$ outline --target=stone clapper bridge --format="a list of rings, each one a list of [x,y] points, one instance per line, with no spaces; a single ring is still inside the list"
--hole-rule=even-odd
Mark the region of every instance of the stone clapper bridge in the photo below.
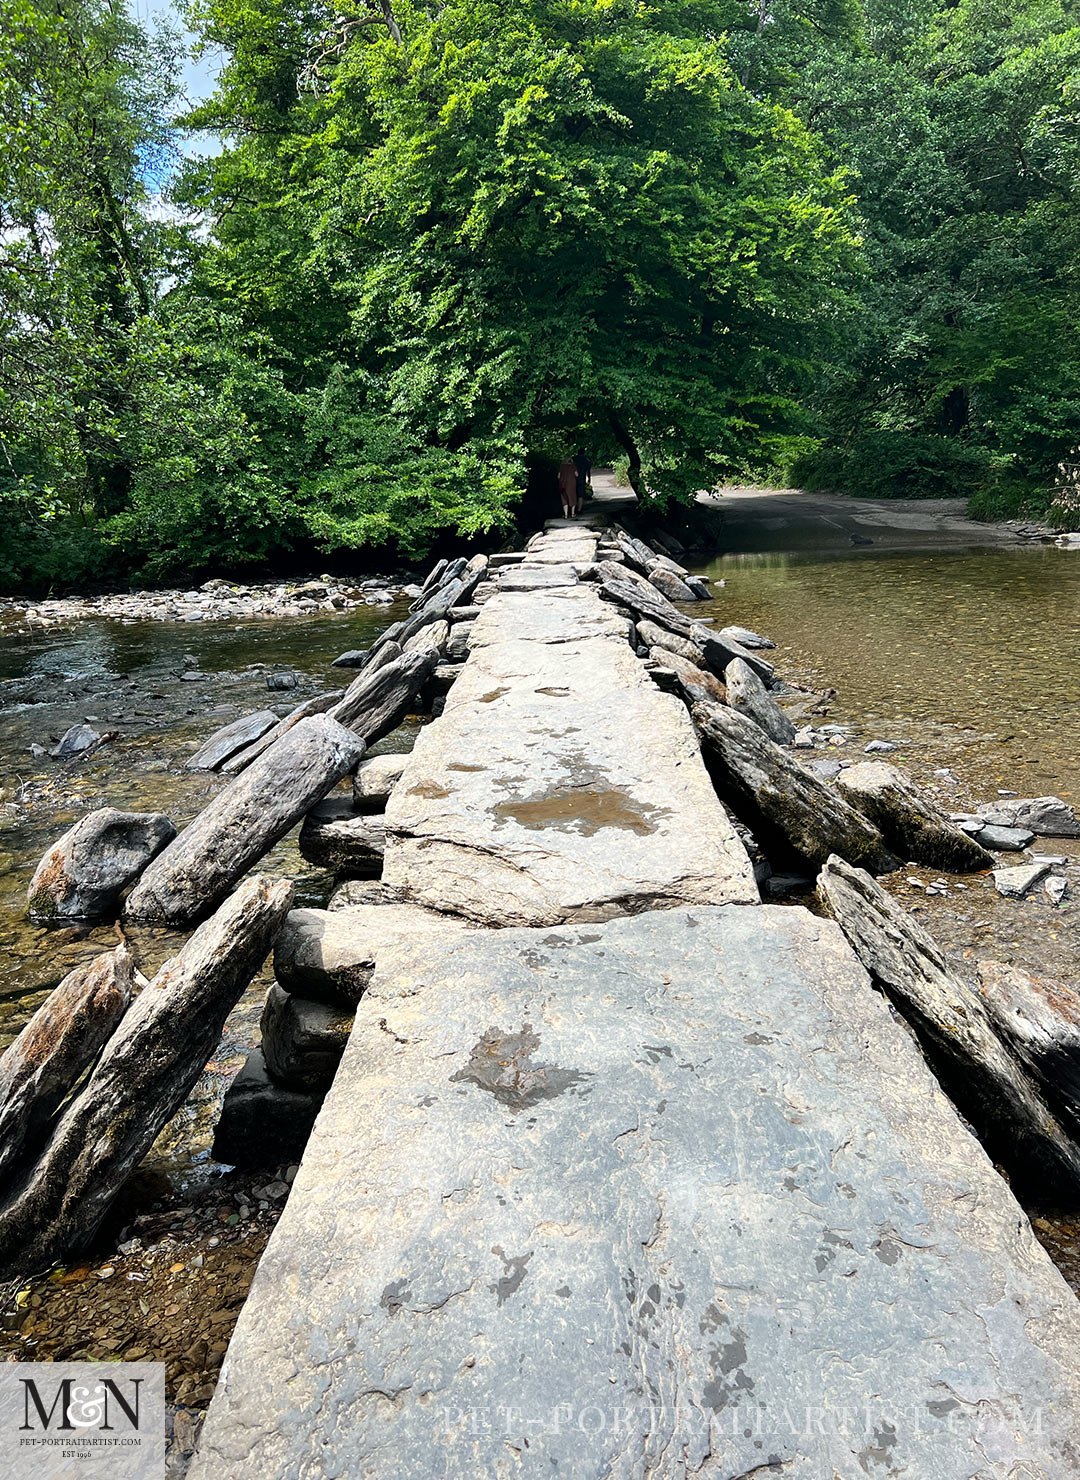
[[[1057,1480],[1080,1474],[1075,1435],[1080,1379],[1080,1330],[1074,1297],[1034,1238],[1026,1217],[834,925],[801,907],[761,905],[748,857],[710,783],[685,706],[655,685],[627,642],[628,621],[578,575],[596,556],[597,530],[555,522],[503,576],[474,624],[470,657],[439,718],[423,730],[388,806],[384,878],[435,923],[385,943],[333,1085],[233,1336],[191,1473],[193,1480],[478,1480],[482,1477],[783,1477],[839,1480]]]

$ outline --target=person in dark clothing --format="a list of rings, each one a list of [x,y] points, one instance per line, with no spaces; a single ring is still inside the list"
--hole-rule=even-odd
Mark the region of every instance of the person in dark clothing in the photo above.
[[[583,447],[579,448],[573,459],[576,475],[577,509],[580,513],[591,477],[592,465]]]

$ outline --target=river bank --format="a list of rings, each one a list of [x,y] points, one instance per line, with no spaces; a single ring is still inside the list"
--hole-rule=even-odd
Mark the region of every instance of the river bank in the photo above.
[[[699,503],[716,511],[720,518],[723,549],[747,554],[772,550],[831,549],[839,543],[895,549],[944,549],[963,546],[1069,542],[1078,540],[1032,520],[978,521],[968,516],[966,498],[900,499],[861,498],[818,491],[733,484],[724,486],[716,496],[699,495]]]

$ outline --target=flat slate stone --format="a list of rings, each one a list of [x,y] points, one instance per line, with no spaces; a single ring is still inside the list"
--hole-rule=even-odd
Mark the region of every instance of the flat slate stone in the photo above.
[[[475,650],[448,696],[443,717],[421,731],[402,777],[387,803],[383,881],[422,904],[486,924],[528,925],[592,919],[685,903],[758,903],[759,896],[749,859],[709,780],[686,708],[675,696],[661,693],[622,638],[590,637],[555,645],[513,637]],[[479,620],[496,631],[501,612],[508,611],[510,631],[517,631],[519,597],[495,597]]]
[[[579,565],[589,565],[596,559],[597,541],[595,537],[583,536],[579,539],[558,541],[530,550],[527,554],[525,563],[526,567],[564,563]]]
[[[470,633],[469,641],[470,651],[508,640],[527,640],[552,644],[575,641],[588,637],[609,637],[627,643],[631,622],[609,603],[598,601],[594,590],[584,584],[546,592],[519,595],[511,599],[509,593],[485,604]]]
[[[572,564],[559,563],[550,565],[526,564],[505,569],[500,576],[500,589],[506,591],[534,591],[576,585],[578,581],[578,572]]]
[[[794,906],[657,911],[595,927],[473,932],[384,954],[232,1339],[189,1480],[363,1479],[666,1480],[781,1475],[799,1480],[899,1475],[915,1480],[1060,1480],[1077,1473],[1080,1319],[1076,1300],[1034,1237],[1026,1217],[831,923]]]

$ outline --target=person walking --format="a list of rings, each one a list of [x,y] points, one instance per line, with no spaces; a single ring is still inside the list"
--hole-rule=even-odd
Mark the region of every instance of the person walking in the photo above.
[[[590,484],[591,478],[592,465],[584,448],[579,448],[573,460],[576,473],[576,495],[577,509],[580,514]]]
[[[565,518],[570,519],[575,517],[577,506],[577,492],[578,480],[575,462],[567,456],[560,465],[557,475],[562,505]]]

